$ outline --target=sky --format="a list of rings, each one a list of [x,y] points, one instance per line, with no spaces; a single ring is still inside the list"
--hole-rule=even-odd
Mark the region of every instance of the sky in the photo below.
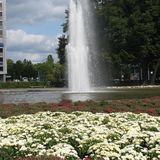
[[[6,12],[7,18],[6,17],[7,29],[7,58],[15,60],[13,61],[26,59],[30,60],[34,63],[43,62],[50,53],[57,60],[56,50],[57,46],[57,39],[62,33],[62,25],[65,20],[65,11],[68,7],[69,0],[7,0],[7,8]]]

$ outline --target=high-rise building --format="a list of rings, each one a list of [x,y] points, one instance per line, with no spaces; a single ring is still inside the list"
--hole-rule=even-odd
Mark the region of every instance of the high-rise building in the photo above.
[[[7,70],[6,57],[6,0],[0,0],[0,81],[4,81],[5,83],[6,79]]]

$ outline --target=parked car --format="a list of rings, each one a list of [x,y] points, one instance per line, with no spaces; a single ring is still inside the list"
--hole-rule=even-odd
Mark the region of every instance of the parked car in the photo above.
[[[22,80],[24,82],[28,82],[29,81],[27,77],[23,77]]]

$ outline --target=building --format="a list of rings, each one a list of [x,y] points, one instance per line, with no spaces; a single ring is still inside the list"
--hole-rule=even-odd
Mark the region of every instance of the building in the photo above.
[[[6,54],[6,0],[0,0],[0,81],[1,81],[5,82],[6,80],[7,69]]]

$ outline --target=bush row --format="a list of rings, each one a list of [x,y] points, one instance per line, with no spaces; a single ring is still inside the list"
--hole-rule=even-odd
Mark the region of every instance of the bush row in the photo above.
[[[2,83],[1,81],[0,85],[0,89],[4,89],[19,88],[25,88],[40,87],[46,87],[47,85],[47,83],[43,82],[12,82]]]

